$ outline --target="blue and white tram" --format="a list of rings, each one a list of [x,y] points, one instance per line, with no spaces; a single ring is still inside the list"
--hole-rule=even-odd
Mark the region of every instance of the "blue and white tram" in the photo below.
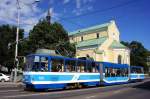
[[[143,67],[139,66],[131,66],[130,69],[131,70],[130,77],[131,81],[140,81],[144,80],[145,76],[144,75],[144,71]]]
[[[129,74],[130,66],[125,64],[117,64],[105,62],[97,62],[90,60],[84,60],[75,58],[71,58],[60,56],[54,56],[46,54],[32,54],[27,56],[26,66],[24,71],[23,74],[23,81],[26,86],[26,88],[43,89],[52,89],[73,87],[86,86],[91,86],[108,85],[117,84],[128,83],[130,77],[132,77]]]
[[[95,85],[99,85],[100,78],[99,67],[99,63],[89,60],[82,60],[74,58],[68,58],[61,56],[52,56],[41,54],[33,54],[28,56],[27,57],[27,61],[25,71],[23,74],[23,81],[25,84],[27,88],[43,89],[56,88],[64,88],[68,86],[69,85],[79,84],[87,86]]]

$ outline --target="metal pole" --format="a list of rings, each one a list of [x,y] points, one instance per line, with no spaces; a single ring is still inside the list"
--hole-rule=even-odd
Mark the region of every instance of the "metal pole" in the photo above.
[[[16,37],[16,41],[15,54],[15,64],[16,62],[15,66],[16,64],[14,71],[14,82],[18,81],[17,80],[17,72],[19,63],[18,60],[18,46],[19,32],[19,27],[20,23],[19,25],[20,19],[20,9],[19,0],[17,0],[17,26]]]

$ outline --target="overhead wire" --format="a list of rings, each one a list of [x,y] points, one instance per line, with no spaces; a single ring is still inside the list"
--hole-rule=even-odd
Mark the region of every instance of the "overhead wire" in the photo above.
[[[76,19],[80,17],[85,17],[86,16],[95,14],[107,11],[117,8],[123,7],[136,2],[140,0],[131,0],[117,5],[114,5],[114,6],[103,9],[101,9],[94,11],[85,13],[77,16],[69,17],[59,17],[59,20],[55,20],[58,21],[66,21],[70,22],[70,23],[75,25],[81,28],[84,28],[86,26],[83,26],[75,22],[69,20],[72,19],[70,20],[75,19]]]

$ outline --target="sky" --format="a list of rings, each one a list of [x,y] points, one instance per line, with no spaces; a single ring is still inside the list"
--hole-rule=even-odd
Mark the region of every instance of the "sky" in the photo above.
[[[20,28],[26,29],[25,30],[25,37],[27,37],[29,32],[38,21],[46,16],[48,9],[50,9],[51,14],[52,18],[52,22],[56,21],[62,24],[67,31],[70,32],[80,29],[96,25],[102,24],[111,20],[115,20],[120,32],[120,39],[123,41],[138,41],[142,43],[149,51],[150,49],[149,39],[150,37],[150,0],[40,0],[40,2],[34,3],[35,0],[19,0],[20,8]],[[0,0],[0,25],[5,24],[17,25],[17,7],[16,0]]]

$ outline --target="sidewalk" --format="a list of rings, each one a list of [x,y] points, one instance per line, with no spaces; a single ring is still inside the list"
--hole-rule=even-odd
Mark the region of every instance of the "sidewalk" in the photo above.
[[[0,90],[5,89],[10,89],[23,88],[23,83],[21,82],[17,83],[11,82],[3,82],[5,83],[0,82]]]

